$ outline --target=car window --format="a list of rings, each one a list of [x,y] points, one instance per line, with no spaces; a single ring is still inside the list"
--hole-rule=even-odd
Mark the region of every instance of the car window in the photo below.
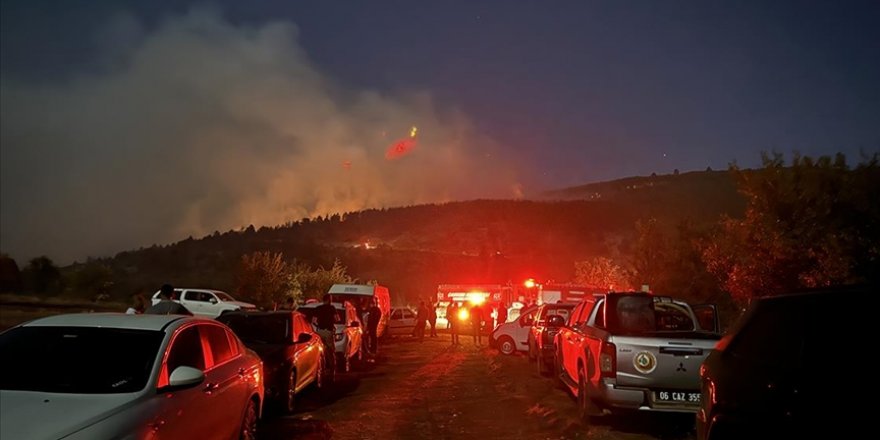
[[[204,371],[205,367],[204,355],[199,332],[197,326],[190,326],[179,332],[173,340],[166,364],[166,370],[169,376],[178,367],[183,366],[187,366]]]
[[[396,310],[392,313],[391,318],[392,319],[398,320],[403,318],[403,314],[401,310]]]
[[[217,319],[231,328],[237,336],[247,343],[285,343],[291,340],[291,332],[292,325],[288,315],[258,315],[254,316],[234,314],[229,314],[218,317]]]
[[[97,394],[130,393],[141,390],[146,386],[165,335],[163,331],[84,327],[17,327],[0,334],[0,352],[3,360],[0,364],[0,389],[60,393]]]
[[[234,357],[234,353],[231,348],[230,343],[225,330],[221,327],[217,325],[205,325],[200,326],[203,333],[207,338],[211,352],[212,361],[214,365],[223,363]]]
[[[582,302],[581,301],[574,309],[570,315],[568,321],[567,319],[566,323],[569,327],[574,325],[574,321],[584,307],[586,303]]]
[[[415,317],[415,316],[411,311],[407,310],[403,310],[403,315],[404,319],[411,319]]]
[[[201,301],[200,292],[194,291],[185,291],[183,294],[182,298],[185,300],[190,301]]]

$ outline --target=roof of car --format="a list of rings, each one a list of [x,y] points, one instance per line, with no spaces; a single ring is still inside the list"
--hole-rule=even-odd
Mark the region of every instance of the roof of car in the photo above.
[[[287,310],[265,311],[257,311],[240,310],[236,311],[226,312],[217,319],[228,316],[246,316],[250,317],[269,316],[289,316],[298,313],[294,310]]]
[[[23,324],[23,326],[30,327],[44,326],[53,327],[100,327],[145,330],[162,330],[170,324],[177,321],[198,320],[202,319],[179,315],[139,314],[109,313],[79,313],[56,315],[42,318]]]
[[[323,302],[314,302],[316,303],[311,303],[305,304],[298,306],[298,309],[309,309],[316,308],[324,304]],[[331,304],[337,308],[343,309],[345,304],[336,302],[332,302]]]

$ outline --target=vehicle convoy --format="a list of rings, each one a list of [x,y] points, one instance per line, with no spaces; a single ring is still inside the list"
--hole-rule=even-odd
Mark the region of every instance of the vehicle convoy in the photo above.
[[[238,301],[230,295],[222,291],[211,289],[177,288],[174,291],[174,301],[178,302],[188,309],[195,316],[211,318],[215,318],[226,312],[241,310],[256,310],[256,306],[249,303]],[[160,292],[158,291],[152,296],[152,304],[154,305],[160,302]]]
[[[380,285],[337,284],[333,284],[327,293],[331,296],[333,302],[343,303],[347,301],[356,307],[362,307],[363,311],[369,304],[363,304],[375,299],[382,314],[377,329],[377,336],[381,337],[385,334],[391,311],[391,303],[390,294],[388,288]]]
[[[253,439],[263,403],[263,365],[259,357],[245,346],[227,326],[213,320],[177,315],[132,315],[117,313],[83,313],[51,316],[29,322],[0,333],[0,351],[4,358],[0,368],[0,439],[135,439],[162,438]]]
[[[240,311],[223,314],[216,320],[229,326],[246,345],[260,356],[264,363],[266,399],[282,411],[289,413],[295,411],[297,395],[310,385],[320,388],[333,381],[333,370],[325,368],[324,355],[324,345],[319,335],[315,333],[309,321],[302,313],[290,311],[248,312]]]
[[[719,339],[717,314],[714,305],[690,306],[685,302],[641,292],[596,294],[582,301],[574,308],[568,321],[556,336],[555,368],[559,379],[577,398],[580,413],[584,418],[617,410],[640,410],[696,413],[701,401],[699,373],[701,364],[713,349]]]

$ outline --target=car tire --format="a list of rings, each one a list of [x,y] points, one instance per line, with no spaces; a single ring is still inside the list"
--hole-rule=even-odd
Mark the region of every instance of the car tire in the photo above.
[[[587,389],[585,372],[583,366],[578,367],[578,393],[577,400],[579,417],[582,423],[589,426],[590,416],[590,406],[589,397],[587,393]]]
[[[283,408],[287,414],[293,413],[296,408],[296,387],[297,375],[295,369],[291,369],[288,376],[287,387],[285,395],[285,400]]]
[[[512,355],[516,350],[516,346],[514,340],[509,336],[505,335],[498,339],[498,343],[499,351],[503,354],[508,355]]]
[[[257,429],[258,415],[256,402],[252,399],[250,399],[246,408],[244,414],[240,430],[240,440],[257,440]]]

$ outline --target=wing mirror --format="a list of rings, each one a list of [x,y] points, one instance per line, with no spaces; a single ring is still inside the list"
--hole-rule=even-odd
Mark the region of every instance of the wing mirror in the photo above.
[[[169,378],[169,383],[168,388],[173,389],[180,389],[192,387],[201,384],[205,379],[204,371],[188,366],[181,366],[174,369]]]
[[[218,302],[217,298],[213,297],[212,296],[209,300],[210,303],[213,304],[217,304]]]
[[[355,328],[360,327],[360,323],[357,321],[352,321],[349,326]]]

